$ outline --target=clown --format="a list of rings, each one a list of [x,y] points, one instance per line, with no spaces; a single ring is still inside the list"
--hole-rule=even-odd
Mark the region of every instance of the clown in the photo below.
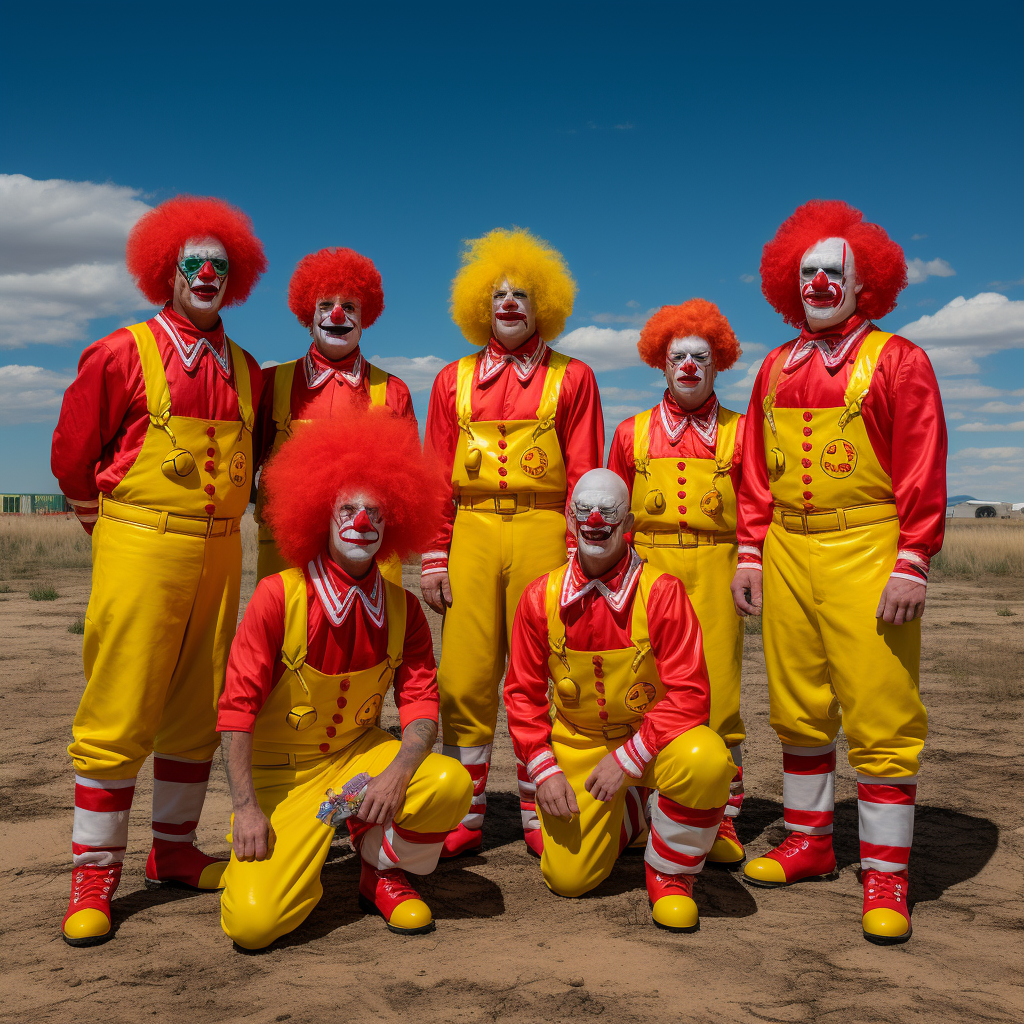
[[[736,493],[740,482],[743,416],[720,405],[714,389],[716,374],[731,367],[741,353],[735,334],[717,306],[702,299],[692,299],[680,305],[662,307],[644,326],[637,346],[644,361],[665,373],[668,386],[661,404],[619,424],[611,444],[608,465],[630,486],[636,550],[653,568],[680,578],[700,622],[711,691],[710,726],[726,741],[737,767],[729,803],[709,861],[738,867],[745,856],[733,823],[743,799],[741,747],[745,732],[739,711],[744,622],[734,614],[730,585],[737,566]]]
[[[550,350],[572,310],[575,285],[560,254],[524,230],[496,230],[470,243],[452,287],[452,315],[467,339],[483,349],[444,368],[433,383],[425,441],[450,472],[452,504],[443,526],[422,563],[422,593],[429,605],[444,616],[439,674],[444,750],[467,767],[475,783],[473,806],[458,831],[446,841],[444,857],[479,849],[486,803],[485,789],[498,710],[498,685],[503,673],[515,609],[527,583],[564,562],[566,555],[566,496],[583,473],[600,464],[603,452],[603,420],[596,382],[589,366]],[[533,785],[519,764],[521,810],[528,846],[539,855],[540,831],[533,803]]]
[[[225,863],[204,855],[193,845],[217,738],[215,710],[237,617],[241,570],[240,519],[249,500],[252,465],[252,432],[261,379],[257,363],[224,335],[219,309],[244,301],[266,266],[262,247],[243,213],[216,199],[180,196],[143,215],[128,237],[127,265],[147,299],[164,307],[152,320],[119,330],[84,350],[76,379],[66,391],[52,446],[52,470],[92,541],[93,587],[85,620],[84,657],[87,684],[74,723],[70,751],[76,771],[72,895],[61,933],[71,946],[95,945],[111,938],[110,904],[121,874],[136,778],[145,759],[154,753],[153,844],[145,869],[146,885],[218,890]]]
[[[325,249],[304,257],[295,268],[289,287],[289,307],[302,325],[308,329],[313,340],[304,358],[266,368],[263,379],[263,393],[256,421],[254,444],[259,461],[276,451],[298,423],[345,415],[353,404],[360,408],[386,406],[398,416],[415,421],[410,393],[405,383],[368,362],[359,351],[362,332],[376,321],[384,307],[381,277],[371,260],[350,249]],[[261,486],[256,501],[256,517],[259,524],[257,580],[287,568],[267,524],[263,520],[264,491]],[[393,557],[382,569],[389,580],[401,586],[401,564]]]
[[[691,886],[715,840],[736,768],[721,737],[707,726],[710,705],[700,626],[680,580],[642,561],[623,535],[635,525],[628,488],[617,474],[600,468],[583,475],[574,489],[570,509],[578,546],[566,565],[537,579],[525,590],[516,615],[504,695],[515,750],[535,786],[543,836],[541,870],[546,885],[558,895],[576,897],[592,890],[608,876],[619,853],[649,824],[645,857],[647,887],[656,926],[687,933],[700,927]]]
[[[299,429],[266,468],[266,515],[285,558],[296,567],[260,581],[233,644],[218,720],[233,802],[232,857],[224,878],[221,926],[239,947],[259,950],[302,924],[323,895],[320,875],[335,833],[316,816],[328,788],[340,792],[347,781],[364,772],[372,776],[359,812],[348,824],[361,864],[358,901],[365,911],[382,915],[390,931],[411,935],[434,929],[432,915],[403,873],[429,874],[436,865],[444,837],[456,827],[470,805],[473,781],[455,760],[429,752],[437,734],[438,700],[431,634],[416,597],[382,577],[375,560],[393,552],[401,557],[423,549],[436,531],[445,491],[442,478],[421,455],[415,426],[379,410],[351,411],[348,416]],[[392,684],[403,730],[401,742],[377,727],[383,699]]]
[[[837,868],[832,846],[836,735],[841,726],[849,740],[849,760],[858,778],[864,937],[877,944],[900,943],[911,937],[907,864],[911,847],[919,756],[928,729],[919,691],[920,626],[930,557],[940,549],[944,532],[946,434],[939,390],[927,355],[906,339],[877,330],[872,320],[890,312],[907,280],[903,252],[878,225],[863,223],[861,213],[842,202],[811,201],[797,210],[764,248],[761,270],[764,295],[801,336],[769,354],[756,378],[744,427],[744,473],[738,499],[739,566],[731,589],[740,614],[762,613],[772,724],[782,742],[784,819],[790,834],[779,847],[745,865],[750,884],[771,887],[831,875]]]

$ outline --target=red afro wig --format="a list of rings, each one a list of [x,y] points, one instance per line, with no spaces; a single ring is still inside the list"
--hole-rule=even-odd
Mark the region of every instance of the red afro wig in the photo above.
[[[302,258],[298,264],[290,281],[288,298],[289,308],[306,328],[312,327],[314,307],[319,300],[341,294],[358,298],[361,304],[363,328],[368,328],[377,320],[384,307],[381,275],[371,260],[349,248],[326,248]]]
[[[191,239],[213,237],[219,240],[228,253],[229,271],[223,307],[243,303],[268,266],[262,244],[254,233],[251,221],[245,213],[220,199],[187,195],[179,195],[144,214],[133,227],[127,240],[126,259],[128,269],[146,298],[154,304],[162,305],[171,299],[177,262],[182,246]]]
[[[716,371],[724,371],[730,369],[741,354],[740,345],[728,321],[715,304],[700,298],[695,298],[678,305],[661,307],[644,325],[638,343],[639,354],[647,364],[660,370],[664,370],[669,347],[673,339],[694,336],[702,337],[710,346]]]
[[[348,415],[298,427],[293,437],[285,442],[263,470],[267,497],[264,513],[283,556],[293,565],[304,566],[327,547],[332,516],[339,494],[364,492],[381,506],[386,521],[378,559],[396,553],[401,558],[429,549],[441,524],[445,502],[451,491],[437,463],[422,452],[415,425],[384,408],[364,410],[354,406]]]
[[[880,319],[895,308],[897,295],[907,284],[906,262],[902,248],[879,225],[863,221],[863,213],[844,202],[833,200],[813,200],[798,208],[779,228],[774,238],[764,246],[760,268],[763,294],[789,325],[801,326],[805,319],[799,284],[799,265],[803,254],[817,242],[830,237],[841,237],[849,241],[854,253],[857,278],[863,287],[857,298],[857,312],[869,319]]]

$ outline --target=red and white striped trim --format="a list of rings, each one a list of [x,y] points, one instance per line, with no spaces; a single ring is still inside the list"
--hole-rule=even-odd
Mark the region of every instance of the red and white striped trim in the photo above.
[[[890,577],[909,580],[913,582],[927,584],[930,562],[928,558],[916,552],[906,549],[902,549],[897,552],[897,559]]]
[[[663,428],[673,446],[677,444],[687,426],[692,426],[700,437],[708,447],[714,448],[717,443],[719,403],[716,396],[711,409],[706,417],[699,417],[694,414],[684,414],[673,421],[675,415],[674,411],[670,408],[667,397],[662,400],[659,406]]]
[[[431,873],[436,867],[447,832],[437,833],[419,833],[392,822],[386,830],[380,825],[372,826],[362,837],[359,847],[360,856],[367,863],[380,871],[397,868],[414,874],[423,875]]]
[[[529,767],[517,758],[517,778],[519,794],[521,820],[524,831],[539,829],[541,825],[536,808],[536,791],[539,783],[557,774],[563,774],[552,754],[549,750],[531,760],[530,766],[542,761],[540,769],[542,777],[535,781],[531,778]]]
[[[560,607],[565,608],[591,591],[595,589],[604,597],[613,610],[621,611],[631,598],[644,564],[635,550],[630,548],[630,565],[623,575],[618,587],[613,591],[602,580],[595,578],[586,578],[578,567],[576,552],[570,553],[569,564],[564,575],[560,599]],[[580,584],[579,579],[586,579],[585,583]]]
[[[639,778],[643,776],[655,753],[648,750],[637,733],[614,751],[614,756],[620,767],[626,774],[634,778]]]
[[[194,341],[185,339],[162,313],[158,313],[155,319],[165,331],[186,370],[192,370],[201,357],[204,350],[208,350],[212,354],[223,377],[228,381],[231,376],[231,363],[227,345],[221,334],[221,341],[224,351],[219,351],[205,335],[201,335]]]
[[[478,365],[478,382],[482,384],[498,376],[510,364],[521,383],[528,383],[542,360],[547,350],[546,344],[541,338],[532,353],[524,355],[521,351],[509,352],[492,339],[485,349],[483,358]]]
[[[448,572],[448,553],[443,551],[432,551],[423,554],[421,557],[421,575],[426,576]]]
[[[760,571],[762,570],[762,551],[756,546],[742,544],[738,546],[738,560],[737,567],[753,569]]]
[[[562,773],[562,769],[558,765],[555,756],[551,750],[546,750],[538,754],[525,765],[526,780],[532,783],[535,787],[554,775]]]
[[[907,869],[912,844],[917,784],[917,776],[894,778],[874,778],[858,773],[858,802],[861,864],[863,869],[873,869],[888,872],[899,872]]]
[[[350,371],[328,366],[319,369],[308,349],[303,361],[307,389],[314,390],[319,388],[334,376],[340,383],[344,382],[357,389],[361,386],[365,368],[365,361],[361,353],[358,354]]]
[[[122,862],[127,844],[129,816],[137,779],[117,780],[95,780],[75,775],[75,803],[72,845],[74,867],[92,865],[104,867]]]
[[[652,807],[651,832],[644,860],[662,874],[698,874],[714,842],[724,814],[724,806],[708,809],[688,808],[671,800],[659,793]]]
[[[373,584],[369,595],[358,585],[348,586],[343,595],[339,592],[330,575],[323,565],[321,555],[309,562],[307,567],[316,592],[327,616],[336,627],[341,625],[357,600],[361,601],[372,623],[379,629],[383,626],[385,618],[385,598],[383,581],[378,568],[374,567]]]
[[[631,786],[626,789],[623,811],[623,819],[620,834],[620,853],[642,836],[649,827],[648,814],[648,808],[649,800],[643,799],[649,790]]]
[[[71,507],[79,521],[84,524],[94,524],[98,519],[98,515],[99,499],[81,500],[71,499],[65,495],[65,500]]]
[[[744,797],[743,772],[742,761],[739,747],[735,747],[730,752],[737,767],[736,773],[730,783],[730,795],[726,807],[725,816],[734,818],[739,815]]]
[[[473,781],[473,796],[471,805],[462,822],[466,828],[476,830],[482,828],[487,803],[486,786],[493,743],[474,746],[443,745],[442,753],[459,761],[466,769]]]
[[[833,830],[834,806],[835,751],[836,741],[820,747],[799,747],[783,744],[783,788],[784,824],[787,829],[813,835],[831,834]]]
[[[197,761],[170,755],[154,755],[153,813],[152,830],[155,838],[176,842],[193,843],[196,838],[195,830],[200,819],[207,789],[212,761]]]

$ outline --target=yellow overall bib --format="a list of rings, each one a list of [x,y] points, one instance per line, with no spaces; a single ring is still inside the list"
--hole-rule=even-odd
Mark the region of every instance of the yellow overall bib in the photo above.
[[[275,435],[269,455],[273,455],[292,434],[293,426],[313,421],[292,418],[291,409],[292,389],[295,371],[299,361],[295,360],[276,366],[272,407]],[[257,582],[290,566],[280,554],[269,526],[263,522],[262,513],[266,497],[261,478],[258,487],[254,516],[258,525],[258,545]],[[370,407],[385,407],[388,373],[368,363]],[[378,563],[384,578],[400,587],[402,583],[401,561],[393,554]]]
[[[851,371],[843,406],[832,408],[777,408],[774,384],[765,399],[764,441],[770,472],[775,514],[763,548],[763,629],[772,725],[783,744],[801,747],[828,746],[842,727],[848,738],[850,763],[859,773],[882,778],[915,775],[927,730],[926,712],[919,697],[920,619],[900,626],[886,624],[874,614],[897,557],[899,524],[891,480],[876,457],[859,411],[883,347],[892,335],[874,331],[864,339]]]
[[[477,746],[493,742],[498,709],[498,684],[502,676],[516,608],[523,591],[529,583],[566,560],[565,529],[566,473],[560,442],[553,424],[568,357],[552,351],[535,420],[471,421],[471,395],[479,354],[460,359],[457,376],[457,411],[460,433],[451,476],[457,507],[448,564],[453,605],[445,613],[438,678],[445,745]]]
[[[323,674],[306,663],[308,619],[306,583],[301,569],[287,569],[281,574],[285,590],[285,636],[280,655],[286,669],[258,714],[253,733],[253,779],[258,801],[277,835],[272,854],[262,861],[240,862],[233,853],[223,879],[222,928],[234,941],[247,948],[261,948],[300,925],[324,895],[320,877],[335,831],[315,817],[328,788],[339,792],[347,780],[364,771],[376,777],[394,760],[401,743],[377,726],[381,705],[402,660],[406,625],[405,590],[386,581],[387,659],[367,669],[335,675]],[[395,821],[404,828],[423,833],[442,833],[455,827],[468,808],[473,787],[467,773],[452,759],[430,752],[414,773]]]
[[[618,855],[627,785],[657,789],[675,802],[694,808],[720,808],[727,800],[735,766],[721,738],[707,726],[694,727],[670,742],[654,757],[642,779],[628,780],[608,802],[595,800],[585,789],[585,782],[598,763],[637,732],[644,717],[665,694],[650,643],[647,610],[650,588],[662,572],[645,564],[634,598],[628,648],[604,651],[574,650],[566,646],[565,627],[560,615],[560,596],[566,567],[549,574],[546,593],[549,645],[548,665],[554,703],[551,742],[555,758],[576,795],[580,813],[569,822],[540,813],[543,834],[542,873],[547,885],[561,896],[578,896],[592,889],[608,876]]]
[[[140,324],[129,328],[136,340],[144,378],[150,422],[138,458],[110,494],[100,495],[99,516],[92,536],[93,586],[86,615],[83,651],[87,684],[75,720],[70,751],[77,774],[100,780],[133,779],[151,751],[205,762],[217,748],[216,705],[222,688],[229,647],[236,628],[241,573],[240,518],[248,504],[251,482],[253,407],[247,362],[243,351],[227,338],[238,405],[238,420],[215,421],[174,415],[161,353],[149,326]],[[207,515],[207,505],[215,505],[215,516]]]
[[[651,409],[634,417],[634,459],[636,471],[630,508],[636,518],[633,541],[639,554],[656,569],[681,579],[700,622],[711,689],[710,725],[730,748],[738,746],[746,735],[740,712],[740,689],[744,625],[735,612],[730,586],[737,564],[736,497],[730,475],[740,414],[719,406],[715,459],[649,458]],[[686,527],[678,525],[685,515]]]

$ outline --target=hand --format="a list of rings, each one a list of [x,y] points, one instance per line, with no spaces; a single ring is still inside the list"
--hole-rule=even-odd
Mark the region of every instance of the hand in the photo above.
[[[428,575],[421,575],[421,591],[423,598],[430,607],[439,614],[443,614],[446,607],[450,607],[452,603],[452,595],[449,576],[447,571],[439,573],[432,573]]]
[[[362,804],[357,812],[356,817],[371,824],[380,824],[386,829],[404,803],[411,774],[391,763],[380,775],[374,777],[368,785]]]
[[[762,571],[740,567],[736,573],[731,584],[731,589],[737,614],[743,617],[754,615],[760,615],[762,610]]]
[[[579,814],[579,809],[575,794],[564,774],[558,773],[545,780],[537,787],[536,796],[536,803],[545,815],[558,818],[567,822],[572,820],[573,816]]]
[[[608,753],[597,765],[585,782],[585,788],[594,799],[602,801],[611,800],[622,786],[626,776],[615,757],[613,753]]]
[[[276,834],[268,819],[257,804],[251,804],[233,814],[232,837],[233,852],[239,861],[261,861],[271,857],[276,841]]]
[[[890,577],[883,591],[875,616],[889,624],[900,625],[923,616],[925,606],[926,584]]]

